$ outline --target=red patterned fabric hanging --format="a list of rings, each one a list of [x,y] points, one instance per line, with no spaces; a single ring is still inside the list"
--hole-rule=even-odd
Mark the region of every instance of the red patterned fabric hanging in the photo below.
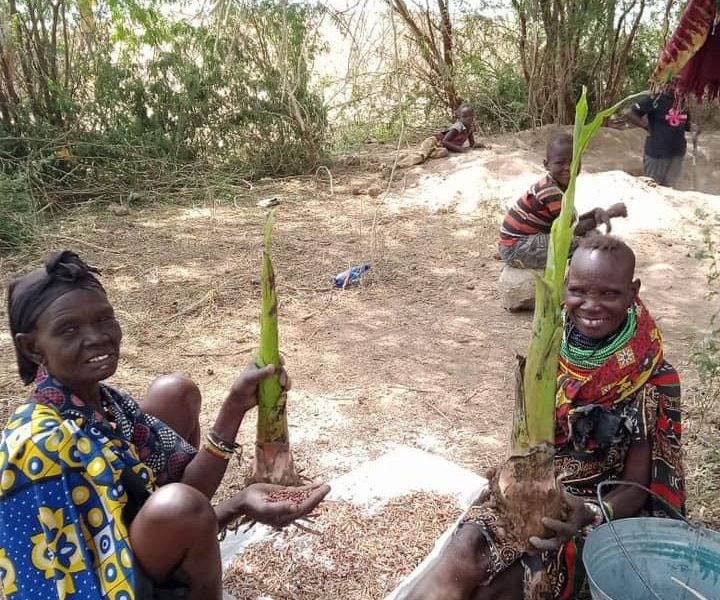
[[[669,85],[673,88],[678,97],[693,95],[699,100],[716,98],[720,90],[720,23],[720,0],[690,0],[677,26],[659,58],[658,63],[652,77],[652,86],[656,92]]]

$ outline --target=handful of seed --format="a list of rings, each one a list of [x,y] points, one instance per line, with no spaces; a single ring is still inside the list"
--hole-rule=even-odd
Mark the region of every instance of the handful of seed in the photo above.
[[[284,490],[278,490],[268,495],[265,499],[266,502],[273,503],[285,501],[289,501],[298,504],[303,502],[309,498],[311,494],[311,490],[307,489],[288,489]]]

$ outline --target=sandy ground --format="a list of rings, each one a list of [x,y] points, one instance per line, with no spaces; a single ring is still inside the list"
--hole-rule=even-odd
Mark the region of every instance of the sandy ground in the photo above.
[[[257,283],[263,214],[254,202],[275,194],[283,201],[276,218],[274,255],[280,302],[281,341],[294,386],[289,398],[291,435],[296,461],[312,479],[332,479],[400,444],[431,451],[478,473],[503,457],[510,428],[511,376],[515,353],[526,349],[530,315],[506,313],[499,305],[496,283],[501,264],[494,259],[496,230],[504,207],[541,173],[541,153],[551,129],[491,139],[492,147],[397,173],[389,192],[373,198],[362,191],[384,191],[392,152],[389,147],[369,148],[362,166],[333,171],[333,179],[308,177],[261,183],[233,203],[206,202],[195,206],[133,206],[129,218],[84,210],[71,214],[42,235],[35,250],[0,263],[3,278],[36,263],[48,249],[74,248],[105,272],[103,277],[125,333],[121,366],[111,382],[139,396],[157,374],[180,370],[197,380],[204,395],[203,427],[208,428],[235,374],[247,363],[258,336],[259,287]],[[665,333],[668,359],[679,369],[684,384],[691,512],[718,524],[718,509],[710,501],[720,488],[717,463],[707,463],[707,444],[718,436],[717,404],[708,407],[689,357],[692,345],[708,324],[713,304],[706,299],[705,266],[694,257],[703,225],[720,216],[720,174],[720,134],[704,134],[695,168],[689,158],[681,187],[694,191],[663,190],[638,179],[642,138],[637,131],[603,130],[588,151],[579,185],[579,210],[625,200],[631,216],[615,230],[636,248],[644,298]],[[5,413],[26,394],[16,382],[10,338],[5,328],[0,335],[0,395]],[[362,287],[333,291],[329,280],[335,273],[368,259],[374,267]],[[250,414],[238,435],[246,450],[242,465],[233,470],[220,492],[224,496],[239,488],[251,456],[254,422]]]

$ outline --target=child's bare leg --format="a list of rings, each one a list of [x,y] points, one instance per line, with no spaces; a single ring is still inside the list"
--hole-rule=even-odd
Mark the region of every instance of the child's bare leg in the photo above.
[[[430,136],[421,143],[419,151],[422,156],[423,160],[425,160],[432,155],[435,149],[437,149],[439,145],[438,139],[434,136]]]
[[[408,154],[399,162],[399,166],[404,167],[408,167],[418,165],[424,163],[437,146],[437,140],[434,136],[430,136],[423,141],[416,150],[413,151]]]
[[[450,154],[447,148],[440,146],[431,151],[430,155],[429,153],[429,158],[443,158],[447,157]]]
[[[215,513],[207,499],[200,491],[183,484],[168,484],[152,494],[134,519],[130,528],[130,544],[141,567],[154,582],[162,582],[168,579],[175,569],[180,567],[189,575],[191,582],[190,600],[220,600],[222,593],[221,560],[217,537],[218,527]]]

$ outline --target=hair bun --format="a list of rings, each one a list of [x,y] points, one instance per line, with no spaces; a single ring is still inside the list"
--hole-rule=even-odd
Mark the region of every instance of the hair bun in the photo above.
[[[68,250],[60,252],[56,252],[49,255],[45,263],[45,268],[48,275],[53,278],[63,281],[72,282],[91,277],[93,273],[99,273],[98,270],[88,265],[81,259],[77,253]]]

